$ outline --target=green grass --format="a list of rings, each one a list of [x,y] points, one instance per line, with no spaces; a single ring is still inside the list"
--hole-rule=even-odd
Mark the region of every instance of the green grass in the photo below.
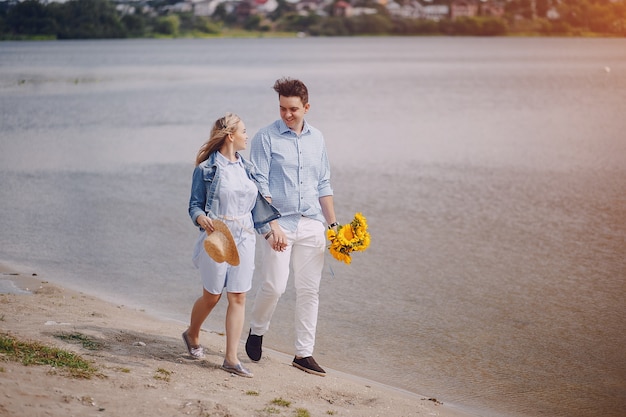
[[[283,399],[279,397],[271,401],[271,404],[284,407],[289,407],[291,404],[291,402]]]
[[[20,341],[6,334],[0,334],[0,354],[4,354],[7,359],[13,360],[21,363],[26,366],[33,365],[48,365],[59,369],[66,372],[70,377],[77,378],[89,379],[96,374],[97,369],[88,362],[78,355],[64,350],[43,345],[37,342]]]
[[[170,377],[172,374],[172,372],[164,369],[162,368],[158,368],[154,376],[154,379],[161,380],[168,382],[170,381]]]
[[[311,417],[311,416],[308,410],[303,408],[297,408],[296,411],[296,417]]]
[[[80,333],[61,333],[53,335],[57,338],[69,343],[81,344],[85,349],[92,350],[101,350],[103,344],[90,337]]]

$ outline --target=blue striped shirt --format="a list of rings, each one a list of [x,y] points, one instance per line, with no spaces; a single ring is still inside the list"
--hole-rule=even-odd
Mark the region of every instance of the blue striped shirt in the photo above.
[[[252,140],[250,150],[251,161],[256,165],[258,172],[259,187],[262,195],[272,199],[272,203],[280,212],[279,224],[286,230],[295,231],[300,217],[305,216],[325,223],[319,200],[320,197],[333,195],[330,180],[330,168],[323,136],[321,132],[305,122],[300,136],[285,125],[281,118],[268,126],[259,130]]]

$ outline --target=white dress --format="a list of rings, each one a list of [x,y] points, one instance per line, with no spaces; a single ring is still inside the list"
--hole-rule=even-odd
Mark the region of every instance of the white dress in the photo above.
[[[254,269],[256,236],[251,212],[257,197],[257,188],[253,181],[249,179],[240,158],[235,162],[230,161],[218,152],[216,160],[220,170],[220,186],[216,193],[219,201],[219,212],[215,213],[229,228],[236,243],[239,254],[240,264],[235,267],[225,262],[218,263],[208,256],[203,247],[203,243],[207,232],[201,231],[194,249],[193,262],[200,272],[204,288],[212,294],[221,294],[224,288],[229,292],[239,293],[250,291]]]

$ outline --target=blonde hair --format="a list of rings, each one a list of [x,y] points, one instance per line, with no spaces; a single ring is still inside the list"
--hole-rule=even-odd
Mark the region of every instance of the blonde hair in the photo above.
[[[196,157],[196,166],[208,159],[209,156],[214,152],[220,149],[223,145],[228,135],[234,133],[237,129],[238,123],[242,120],[239,116],[233,113],[228,113],[224,116],[216,120],[211,130],[210,138],[200,147]]]

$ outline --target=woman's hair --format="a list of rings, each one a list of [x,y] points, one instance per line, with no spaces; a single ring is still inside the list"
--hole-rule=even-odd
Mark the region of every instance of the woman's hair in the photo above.
[[[242,120],[239,116],[233,113],[228,113],[224,116],[216,120],[212,128],[209,140],[202,145],[199,150],[196,157],[196,166],[208,159],[209,156],[214,152],[220,149],[223,145],[228,135],[234,133],[237,129],[238,123]]]
[[[277,80],[273,87],[276,92],[281,96],[288,97],[299,97],[305,106],[308,102],[308,90],[305,84],[301,80],[293,79],[288,77],[284,77]]]

